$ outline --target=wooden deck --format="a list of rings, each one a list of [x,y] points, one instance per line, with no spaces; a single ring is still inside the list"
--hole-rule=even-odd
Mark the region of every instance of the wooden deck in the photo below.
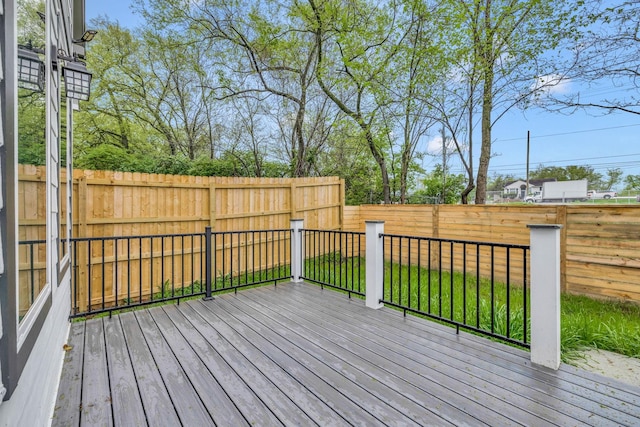
[[[528,353],[455,330],[390,309],[368,310],[363,301],[309,284],[286,284],[229,293],[210,301],[195,300],[72,324],[69,342],[53,422],[53,426],[132,426],[349,425],[564,425],[640,425],[640,389],[565,365],[557,372],[530,365]]]

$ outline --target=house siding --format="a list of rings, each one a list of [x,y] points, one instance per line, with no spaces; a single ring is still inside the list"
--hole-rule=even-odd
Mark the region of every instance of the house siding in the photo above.
[[[4,218],[4,194],[5,192],[3,180],[3,168],[5,156],[4,149],[4,128],[2,120],[0,120],[0,218]],[[3,227],[0,227],[0,280],[4,276],[5,254],[3,250],[3,238],[2,231]],[[2,382],[2,368],[0,364],[0,406],[6,393],[6,389]],[[0,84],[4,79],[4,54],[0,54]],[[0,304],[0,340],[3,335],[2,315],[1,311],[2,307]],[[4,6],[3,2],[0,2],[0,18],[4,19]],[[0,112],[0,117],[2,117],[2,112]],[[3,51],[7,51],[4,48]]]
[[[12,311],[16,311],[10,301],[2,301],[0,307],[3,311],[0,323],[0,333],[4,330],[5,336],[2,341],[2,351],[3,357],[0,375],[7,389],[6,400],[0,404],[0,426],[50,426],[65,352],[63,348],[69,333],[70,293],[71,270],[67,269],[62,275],[57,267],[60,229],[59,206],[61,195],[59,189],[59,172],[60,160],[59,152],[60,70],[49,66],[47,70],[47,187],[47,250],[49,294],[41,296],[46,298],[46,303],[42,305],[36,321],[29,326],[27,338],[22,342],[16,338],[16,331],[27,326],[22,324],[18,327]],[[17,282],[12,265],[18,262],[13,254],[17,249],[16,225],[11,214],[16,204],[11,202],[17,182],[16,155],[17,139],[14,135],[12,119],[3,114],[1,133],[6,141],[5,145],[0,137],[0,189],[0,238],[0,279],[5,288],[16,287]],[[71,3],[67,0],[46,0],[46,28],[48,41],[67,52],[71,52]],[[15,2],[4,2],[0,0],[0,9],[6,4],[6,15],[0,15],[2,22],[10,27],[6,32],[7,38],[2,40],[1,52],[2,64],[6,67],[14,67],[16,54],[15,33],[11,34],[11,28],[15,27]],[[15,98],[16,77],[14,72],[5,72],[2,97],[3,103],[7,96],[7,112]]]

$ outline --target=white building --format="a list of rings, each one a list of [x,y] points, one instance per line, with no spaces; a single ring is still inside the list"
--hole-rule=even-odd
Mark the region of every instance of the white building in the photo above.
[[[84,68],[78,60],[84,58],[84,0],[43,0],[44,8],[40,13],[27,13],[23,6],[35,4],[26,0],[0,0],[1,43],[0,66],[0,167],[1,171],[0,194],[0,357],[2,401],[0,405],[0,426],[40,426],[50,424],[64,355],[63,346],[68,336],[70,305],[70,258],[71,190],[64,199],[61,190],[61,171],[67,170],[67,188],[71,188],[71,157],[73,112],[82,96],[72,90],[81,88],[63,80],[79,75],[73,73],[75,68]],[[38,198],[42,204],[35,213],[30,206],[18,206],[18,164],[20,133],[35,126],[37,135],[42,135],[43,151],[42,163],[46,165],[46,174],[40,178],[46,182],[46,191]],[[23,125],[28,115],[19,100],[30,97],[42,112],[38,121]],[[30,226],[39,229],[37,236],[26,236],[21,218],[32,214],[38,216],[31,219]],[[43,273],[36,278],[32,267],[34,260],[42,265]],[[88,90],[91,75],[85,74],[80,86]],[[30,275],[30,287],[19,286],[21,279]],[[67,212],[67,218],[61,218],[61,211]]]
[[[523,180],[519,180],[513,181],[507,184],[503,189],[503,193],[504,197],[508,197],[518,199],[524,199],[526,195],[531,194],[542,191],[542,186],[544,182],[557,181],[553,178],[548,179],[537,179],[529,180],[529,186],[527,192],[527,183]]]

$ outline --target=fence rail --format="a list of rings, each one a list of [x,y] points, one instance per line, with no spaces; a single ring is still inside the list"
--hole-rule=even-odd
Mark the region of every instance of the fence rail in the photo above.
[[[504,243],[530,244],[528,224],[558,224],[562,226],[560,238],[561,288],[564,292],[601,298],[640,303],[640,262],[637,255],[640,250],[640,203],[631,205],[548,204],[522,205],[365,205],[357,207],[345,206],[345,229],[363,231],[365,222],[369,220],[381,220],[385,222],[385,231],[393,234]]]
[[[361,296],[365,296],[364,275],[364,247],[363,240],[366,233],[328,230],[303,229],[303,245],[305,256],[302,279],[325,286],[347,291],[350,297],[352,293]]]
[[[385,264],[382,303],[425,316],[462,328],[487,335],[529,348],[530,314],[527,277],[528,246],[488,243],[387,234],[382,234],[383,244],[383,255]]]

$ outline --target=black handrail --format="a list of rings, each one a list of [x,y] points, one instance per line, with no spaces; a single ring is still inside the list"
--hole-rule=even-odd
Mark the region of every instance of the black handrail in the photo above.
[[[288,249],[290,245],[291,229],[213,232],[208,227],[204,233],[192,233],[105,237],[75,238],[71,240],[73,267],[72,318],[124,309],[201,295],[209,298],[216,293],[267,283],[276,283],[291,278]]]
[[[303,245],[305,253],[305,261],[302,273],[302,279],[325,286],[348,292],[349,297],[353,294],[365,297],[365,276],[364,272],[365,260],[363,254],[365,248],[363,242],[365,233],[358,232],[330,230],[302,229]]]
[[[510,343],[529,348],[529,330],[527,260],[530,246],[507,244],[386,234],[381,234],[384,245],[385,273],[382,302],[387,305],[430,318],[455,326],[457,331],[462,328],[493,337]]]

